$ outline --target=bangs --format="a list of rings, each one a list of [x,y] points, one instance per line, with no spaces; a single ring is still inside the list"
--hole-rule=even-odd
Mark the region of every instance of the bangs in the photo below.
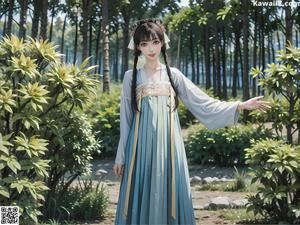
[[[141,37],[140,42],[145,41],[145,42],[154,40],[155,39],[159,39],[158,35],[153,31],[147,31],[141,35]]]
[[[138,28],[134,34],[134,42],[137,46],[138,45],[142,42],[146,42],[151,41],[157,39],[162,42],[163,40],[164,42],[164,34],[162,30],[159,26],[155,25],[151,24],[144,24],[139,27]]]

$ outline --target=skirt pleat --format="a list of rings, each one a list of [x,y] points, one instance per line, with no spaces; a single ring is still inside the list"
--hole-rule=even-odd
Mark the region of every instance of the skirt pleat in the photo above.
[[[171,179],[170,142],[169,109],[170,96],[146,96],[142,98],[136,155],[132,179],[127,216],[126,218],[123,212],[130,165],[133,152],[132,150],[134,139],[134,131],[136,118],[136,114],[133,115],[133,122],[131,126],[125,151],[125,159],[124,172],[121,181],[115,223],[117,225],[165,225],[169,224],[194,225],[195,221],[189,179],[189,175],[187,162],[177,109],[174,113],[174,137],[176,193],[176,219],[171,218]]]

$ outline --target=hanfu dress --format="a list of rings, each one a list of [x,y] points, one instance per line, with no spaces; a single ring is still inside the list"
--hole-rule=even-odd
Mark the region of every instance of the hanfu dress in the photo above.
[[[140,112],[133,112],[131,108],[131,92],[132,70],[128,70],[124,76],[120,107],[120,138],[115,163],[124,164],[124,171],[121,181],[115,221],[116,225],[134,224],[143,225],[168,225],[173,224],[196,225],[195,221],[186,154],[177,110],[173,111],[175,104],[175,93],[168,78],[167,69],[163,64],[160,79],[154,82],[148,79],[143,67],[138,69],[136,90],[138,105]],[[237,108],[240,101],[227,102],[218,100],[210,97],[195,85],[175,67],[170,67],[172,77],[178,92],[178,97],[198,120],[211,130],[229,125],[234,125],[238,122],[239,112]]]

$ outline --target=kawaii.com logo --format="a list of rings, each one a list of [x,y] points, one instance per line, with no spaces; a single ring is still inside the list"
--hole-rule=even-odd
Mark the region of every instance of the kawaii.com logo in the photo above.
[[[300,6],[300,2],[290,1],[278,1],[280,0],[273,1],[262,1],[252,0],[253,7],[254,6],[279,6],[283,7],[284,6],[288,6],[295,7]]]

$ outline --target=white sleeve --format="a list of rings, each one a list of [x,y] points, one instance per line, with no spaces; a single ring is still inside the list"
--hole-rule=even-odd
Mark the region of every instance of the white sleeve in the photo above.
[[[118,164],[124,164],[125,162],[125,150],[129,133],[132,121],[133,112],[131,108],[131,90],[132,74],[132,70],[128,70],[130,71],[126,71],[124,76],[120,99],[120,137],[116,156],[115,163]]]
[[[210,130],[212,130],[230,125],[236,125],[238,121],[240,113],[237,108],[241,101],[231,101],[233,102],[222,101],[213,98],[209,96],[198,87],[189,79],[181,73],[181,71],[176,68],[172,68],[172,75],[174,82],[177,87],[178,91],[178,95],[184,104],[194,116]]]

